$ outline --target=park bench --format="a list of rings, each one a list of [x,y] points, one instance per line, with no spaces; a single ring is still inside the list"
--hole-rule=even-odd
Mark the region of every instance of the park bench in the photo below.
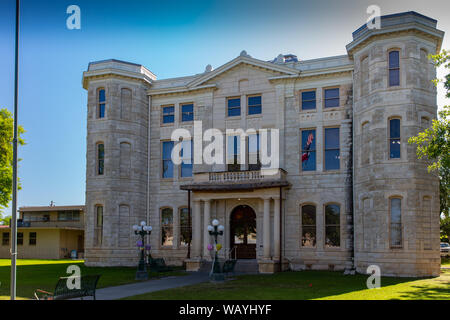
[[[233,273],[234,275],[234,269],[237,261],[236,259],[232,259],[230,260],[226,260],[223,265],[222,270],[223,273],[227,275],[229,274],[227,273]]]
[[[100,275],[85,275],[80,277],[80,289],[69,289],[67,285],[67,280],[71,281],[76,277],[62,277],[58,280],[57,284],[53,293],[38,289],[35,292],[35,296],[37,300],[64,300],[87,297],[92,296],[95,301],[96,299],[96,289],[97,285]]]
[[[162,258],[151,258],[150,256],[149,261],[149,267],[150,271],[161,272],[171,271],[172,269],[168,266],[165,263],[164,259]]]

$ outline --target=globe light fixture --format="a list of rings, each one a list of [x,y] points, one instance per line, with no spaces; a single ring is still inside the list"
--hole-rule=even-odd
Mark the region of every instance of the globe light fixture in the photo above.
[[[148,275],[145,260],[145,251],[147,247],[145,244],[145,236],[150,235],[152,230],[152,226],[147,226],[145,221],[141,221],[140,225],[133,225],[132,229],[133,228],[135,235],[140,235],[141,239],[138,246],[140,251],[140,258],[136,274],[136,280],[146,280],[148,279]]]
[[[222,237],[224,230],[224,226],[220,225],[219,224],[219,220],[215,219],[212,221],[212,225],[208,225],[207,229],[210,235],[214,237],[215,247],[216,248],[214,258],[212,269],[210,273],[210,279],[213,281],[224,281],[224,275],[220,266],[218,259],[218,250],[219,252],[220,248],[218,245],[218,236],[221,235]]]

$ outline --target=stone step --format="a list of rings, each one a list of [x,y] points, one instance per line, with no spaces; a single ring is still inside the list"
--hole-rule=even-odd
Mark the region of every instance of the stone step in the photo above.
[[[236,264],[235,267],[235,273],[258,273],[258,264],[256,259],[238,259]],[[211,270],[212,266],[212,262],[210,261],[203,261],[199,270],[199,272],[205,273],[209,273]],[[221,264],[223,263],[222,259],[221,261],[220,260]]]

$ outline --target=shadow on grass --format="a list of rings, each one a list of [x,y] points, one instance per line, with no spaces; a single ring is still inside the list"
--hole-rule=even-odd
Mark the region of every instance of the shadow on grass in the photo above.
[[[26,264],[17,266],[17,297],[33,298],[34,291],[37,289],[53,292],[57,282],[60,277],[66,277],[70,275],[66,273],[68,266],[72,265],[76,265],[80,267],[82,275],[98,274],[102,275],[98,284],[98,288],[120,285],[137,282],[135,279],[136,267],[86,267],[83,262],[77,261],[67,261],[62,264],[60,260],[54,263],[46,261],[41,264]],[[9,296],[10,290],[10,266],[0,266],[0,296]],[[177,275],[182,275],[186,274],[182,269],[174,267],[172,272],[149,272],[149,279]]]
[[[150,293],[134,297],[131,299],[182,300],[271,300],[300,300],[317,299],[340,295],[348,293],[367,289],[366,283],[368,276],[364,275],[347,276],[342,274],[342,272],[320,271],[303,271],[299,272],[286,272],[269,275],[251,275],[237,276],[235,280],[229,281],[219,284],[207,283]],[[383,288],[390,286],[417,280],[416,278],[394,278],[382,277],[381,284]]]

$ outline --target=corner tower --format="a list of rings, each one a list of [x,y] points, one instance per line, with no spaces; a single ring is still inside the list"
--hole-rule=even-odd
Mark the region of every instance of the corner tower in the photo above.
[[[407,276],[425,276],[438,275],[440,266],[439,247],[439,180],[427,171],[426,164],[416,159],[415,146],[408,145],[408,139],[429,125],[437,114],[436,91],[431,81],[436,76],[435,68],[426,56],[439,52],[444,33],[436,28],[437,21],[412,11],[381,17],[381,28],[369,30],[366,25],[353,32],[353,41],[347,46],[348,54],[354,61],[354,149],[355,265],[358,272],[365,273],[368,265],[379,265],[382,275]]]
[[[135,246],[132,235],[132,225],[146,219],[148,139],[148,129],[149,103],[146,91],[157,77],[141,65],[115,60],[107,60],[90,63],[88,69],[83,75],[83,88],[88,91],[87,118],[86,193],[85,246],[85,263],[90,266],[134,265],[136,261]]]

